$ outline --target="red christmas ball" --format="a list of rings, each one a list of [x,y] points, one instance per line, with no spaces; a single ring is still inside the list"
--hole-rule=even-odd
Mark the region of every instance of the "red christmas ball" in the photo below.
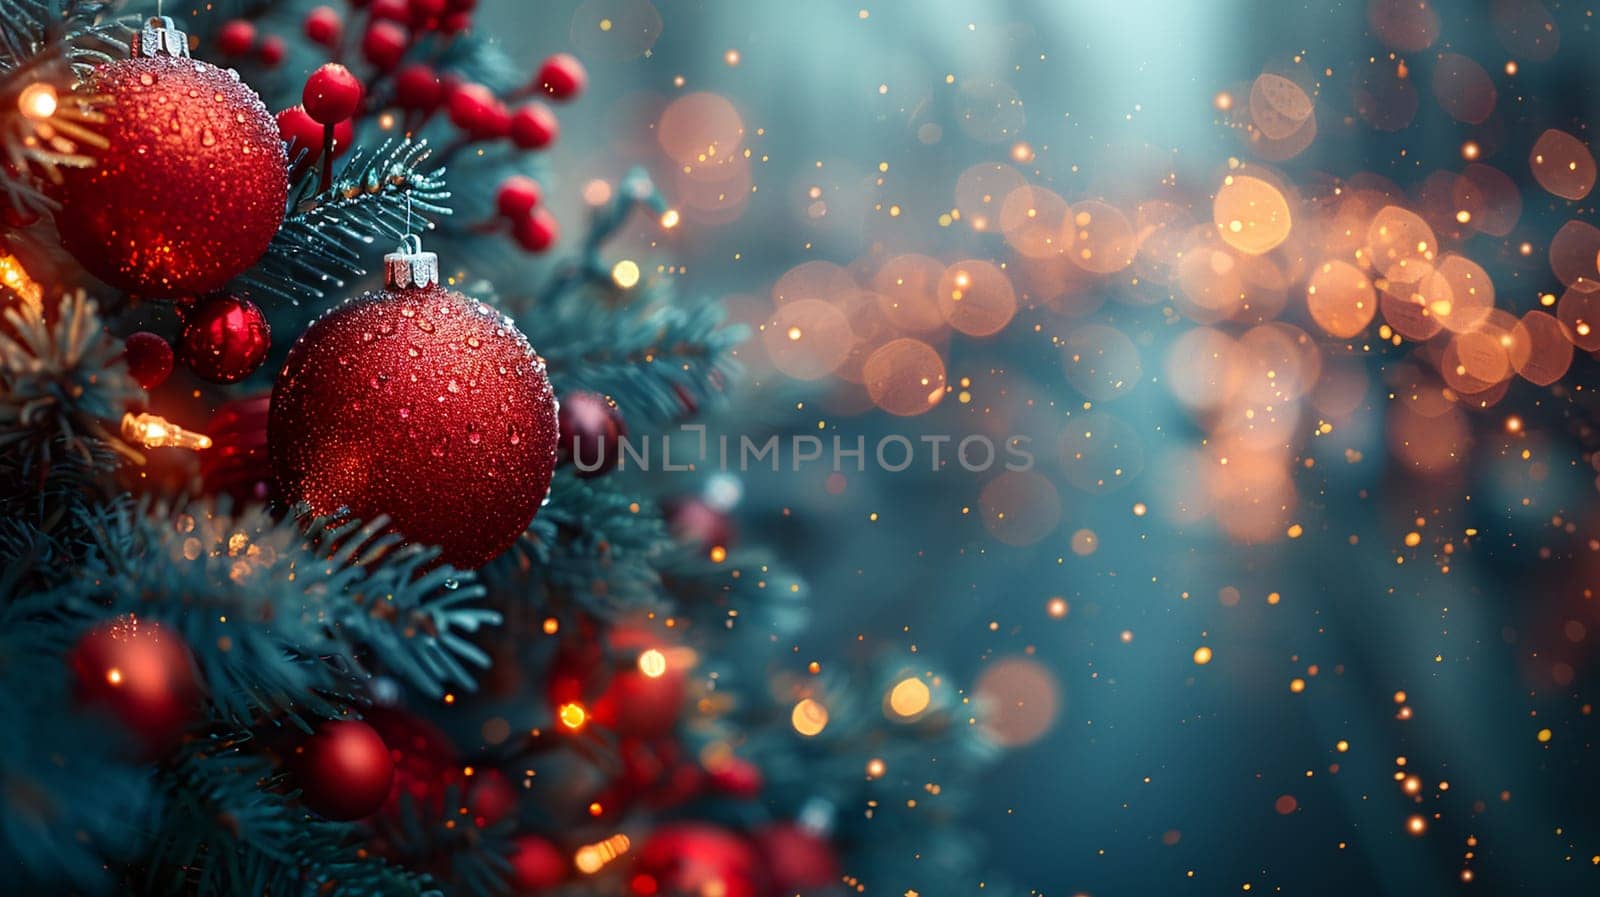
[[[218,51],[224,56],[237,57],[247,54],[254,45],[257,33],[254,24],[245,19],[235,19],[224,24],[219,30],[217,36]]]
[[[397,67],[410,43],[410,35],[404,27],[391,21],[374,20],[363,35],[362,50],[365,59],[381,71],[388,72]]]
[[[509,318],[483,304],[434,284],[424,287],[397,287],[351,299],[316,321],[293,347],[275,388],[269,437],[276,478],[286,501],[306,501],[317,514],[346,507],[363,520],[385,515],[406,538],[443,548],[442,560],[460,568],[477,568],[509,547],[527,527],[547,494],[555,463],[556,407],[544,364]]]
[[[627,431],[622,416],[613,403],[601,395],[588,392],[574,392],[561,399],[559,417],[559,459],[561,463],[574,463],[575,473],[581,478],[591,478],[603,475],[616,467],[620,456],[620,441]]]
[[[559,240],[559,222],[546,208],[536,207],[527,215],[516,219],[513,224],[513,237],[523,249],[531,253],[540,253],[547,250]]]
[[[381,807],[389,794],[394,775],[394,764],[384,740],[373,727],[359,720],[334,720],[325,722],[296,748],[290,761],[296,785],[301,789],[301,801],[320,815],[332,820],[353,820],[369,816]]]
[[[270,348],[270,329],[262,310],[250,300],[229,295],[220,295],[203,301],[189,312],[180,341],[180,358],[196,375],[216,383],[236,382],[254,372],[261,364]]]
[[[319,6],[309,12],[304,21],[304,32],[310,41],[327,48],[332,48],[337,45],[342,34],[343,24],[339,13],[330,6]]]
[[[269,393],[227,403],[221,406],[212,417],[205,430],[212,443],[212,447],[198,454],[202,484],[207,495],[230,495],[238,505],[267,502],[272,496],[272,474],[268,449],[267,430],[271,398]]]
[[[756,849],[766,870],[773,892],[787,895],[821,890],[839,883],[840,873],[837,858],[832,845],[821,835],[790,822],[781,822],[766,826],[752,834]]]
[[[326,126],[351,119],[356,113],[363,95],[362,84],[349,69],[337,63],[326,63],[311,74],[304,85],[302,100],[304,109],[313,121]]]
[[[287,46],[283,38],[277,35],[270,35],[263,40],[258,51],[258,57],[262,64],[269,68],[274,68],[282,63],[287,53]]]
[[[173,370],[174,352],[167,340],[151,332],[141,331],[130,335],[125,341],[125,352],[129,373],[143,389],[152,390],[164,383]]]
[[[586,705],[592,724],[625,737],[645,740],[663,738],[676,728],[687,694],[686,670],[671,663],[662,649],[670,646],[666,639],[648,628],[622,624],[607,633],[604,644],[594,639],[577,639],[565,645],[550,678],[550,700],[552,707],[574,702]],[[646,652],[655,652],[645,659]]]
[[[154,621],[141,621],[130,613],[102,623],[85,634],[70,652],[68,663],[73,673],[76,698],[80,705],[110,712],[135,735],[152,754],[171,744],[196,716],[196,703],[200,693],[188,647],[178,633]]]
[[[120,289],[153,296],[194,296],[217,290],[260,258],[283,221],[288,188],[285,151],[276,124],[259,97],[234,74],[197,60],[161,56],[126,59],[97,67],[83,86],[85,94],[106,96],[106,121],[96,129],[110,144],[95,153],[95,166],[64,169],[57,220],[65,248],[94,275]]]
[[[561,53],[552,56],[545,60],[536,76],[535,81],[542,91],[557,101],[569,100],[579,95],[585,87],[587,82],[586,70],[578,59],[569,54]]]
[[[523,150],[534,150],[541,149],[555,142],[559,134],[559,123],[554,113],[542,103],[530,103],[519,108],[512,114],[509,124],[509,134],[514,144]]]
[[[758,855],[748,842],[735,833],[708,824],[686,822],[664,825],[650,835],[636,853],[629,875],[629,888],[632,894],[644,897],[717,894],[721,897],[754,897],[761,892],[762,872]]]
[[[384,817],[397,818],[403,800],[420,809],[424,818],[442,818],[446,793],[459,786],[463,777],[463,768],[459,753],[447,735],[426,719],[404,711],[392,709],[375,709],[367,713],[366,720],[379,734],[389,747],[395,770],[393,785],[383,807]]]
[[[511,881],[512,893],[520,897],[553,888],[565,880],[568,870],[567,857],[556,846],[541,836],[525,833],[513,839],[511,853],[508,859],[511,866]]]
[[[497,193],[497,211],[503,218],[516,219],[528,215],[542,200],[542,189],[537,181],[523,175],[514,175],[503,181]]]
[[[395,91],[396,101],[402,108],[430,112],[438,108],[443,100],[444,89],[436,72],[430,67],[424,64],[412,64],[403,69],[395,76]]]
[[[740,757],[731,757],[719,763],[713,768],[708,769],[707,786],[713,791],[739,798],[748,799],[759,796],[765,784],[764,777],[759,767],[750,761]]]
[[[291,144],[296,155],[303,149],[308,151],[302,165],[314,162],[320,158],[324,144],[324,127],[318,123],[300,106],[294,106],[277,113],[277,121],[284,140]],[[354,126],[351,120],[347,119],[336,123],[334,130],[334,158],[342,157],[350,148],[353,140]]]
[[[516,811],[518,800],[517,790],[506,776],[497,769],[489,768],[478,772],[471,778],[465,800],[465,804],[475,823],[481,828],[491,827]]]

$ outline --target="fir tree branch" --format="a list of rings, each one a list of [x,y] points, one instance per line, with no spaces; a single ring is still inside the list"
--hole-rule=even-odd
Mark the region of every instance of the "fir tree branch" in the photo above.
[[[290,198],[290,213],[259,264],[236,280],[239,287],[274,300],[297,304],[303,299],[319,301],[367,273],[364,263],[376,244],[396,243],[410,231],[433,228],[429,215],[449,216],[443,170],[427,171],[425,164],[430,152],[426,143],[392,139],[373,152],[356,149],[328,190],[314,195],[314,174],[302,171]],[[291,172],[303,155],[291,146]]]
[[[657,607],[661,604],[660,579],[654,565],[672,544],[657,510],[617,490],[608,479],[583,480],[561,470],[553,482],[548,502],[533,522],[519,545],[538,566],[536,586],[570,597],[592,613],[610,618],[626,612]],[[529,597],[536,601],[544,596],[537,594]]]

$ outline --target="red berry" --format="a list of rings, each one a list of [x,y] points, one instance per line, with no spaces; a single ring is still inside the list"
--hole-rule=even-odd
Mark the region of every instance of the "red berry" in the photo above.
[[[557,221],[549,211],[541,207],[535,207],[527,216],[517,219],[513,226],[513,236],[522,248],[531,253],[541,253],[550,248],[559,238],[559,226]]]
[[[433,22],[446,12],[446,0],[409,0],[409,11],[411,22],[419,24]]]
[[[453,35],[467,31],[471,25],[471,13],[451,13],[441,18],[438,29],[442,34]]]
[[[480,84],[464,84],[449,94],[448,101],[448,114],[452,123],[475,140],[490,140],[505,136],[510,128],[510,117],[504,106],[487,87]]]
[[[524,150],[534,150],[541,149],[555,142],[559,133],[559,124],[553,110],[541,103],[532,103],[517,109],[511,118],[509,128],[510,136],[515,145]]]
[[[574,98],[584,90],[587,82],[587,74],[581,62],[570,54],[561,53],[549,57],[542,65],[534,81],[538,88],[557,101],[564,101]]]
[[[362,50],[365,59],[383,72],[391,71],[399,64],[410,42],[410,35],[404,27],[392,21],[374,21],[368,28],[363,37]]]
[[[172,373],[174,361],[174,352],[167,340],[151,332],[141,331],[130,335],[125,341],[125,354],[129,373],[142,388],[150,391],[161,385]]]
[[[430,112],[438,108],[443,99],[444,88],[436,72],[429,66],[422,64],[413,64],[404,68],[396,75],[395,84],[396,101],[402,108]]]
[[[497,210],[501,216],[514,220],[527,216],[542,200],[542,190],[537,181],[523,175],[513,175],[502,182],[497,195]]]
[[[327,63],[319,68],[307,79],[303,92],[303,107],[313,120],[324,125],[334,124],[353,117],[361,101],[363,90],[361,83],[345,66],[335,63]]]
[[[324,128],[310,117],[303,107],[295,106],[277,113],[277,121],[283,140],[292,145],[291,154],[297,154],[302,148],[309,151],[305,161],[314,163],[321,155],[324,138]],[[334,130],[335,159],[347,152],[352,144],[354,128],[351,120],[347,119],[336,124]]]
[[[254,45],[257,34],[254,24],[244,19],[235,19],[224,24],[217,33],[217,46],[220,53],[228,57],[238,57],[247,54]]]
[[[304,32],[309,40],[324,47],[333,48],[338,44],[342,33],[343,24],[338,12],[330,6],[319,6],[310,11],[304,21]]]
[[[403,23],[410,19],[410,10],[408,0],[372,0],[370,15],[375,20],[384,20]]]
[[[447,8],[453,12],[465,13],[469,13],[475,10],[478,4],[477,0],[447,0]]]
[[[281,37],[275,35],[267,37],[263,40],[258,50],[258,57],[263,65],[270,67],[276,67],[282,63],[286,55],[287,50],[285,42]]]
[[[357,9],[364,8],[370,5],[371,0],[345,0],[350,7]]]

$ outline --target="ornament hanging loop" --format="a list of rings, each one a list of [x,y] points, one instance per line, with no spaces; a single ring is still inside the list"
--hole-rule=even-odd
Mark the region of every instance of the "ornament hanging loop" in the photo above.
[[[408,233],[402,239],[398,251],[385,255],[385,284],[388,289],[422,288],[436,285],[440,282],[438,256],[434,253],[423,250],[421,239],[417,235]]]
[[[162,15],[147,19],[141,30],[134,35],[131,44],[131,55],[135,58],[164,56],[178,58],[190,58],[188,35],[177,27],[172,18]]]

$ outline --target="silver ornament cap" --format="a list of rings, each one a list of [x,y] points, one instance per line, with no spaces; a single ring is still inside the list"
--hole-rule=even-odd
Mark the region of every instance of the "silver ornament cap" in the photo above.
[[[130,48],[133,58],[164,56],[178,58],[190,58],[188,35],[177,27],[171,17],[158,16],[147,19],[141,30],[133,35]]]
[[[420,237],[414,234],[405,234],[398,250],[385,256],[385,285],[388,290],[419,288],[437,285],[440,281],[438,256],[434,252],[423,251]]]

